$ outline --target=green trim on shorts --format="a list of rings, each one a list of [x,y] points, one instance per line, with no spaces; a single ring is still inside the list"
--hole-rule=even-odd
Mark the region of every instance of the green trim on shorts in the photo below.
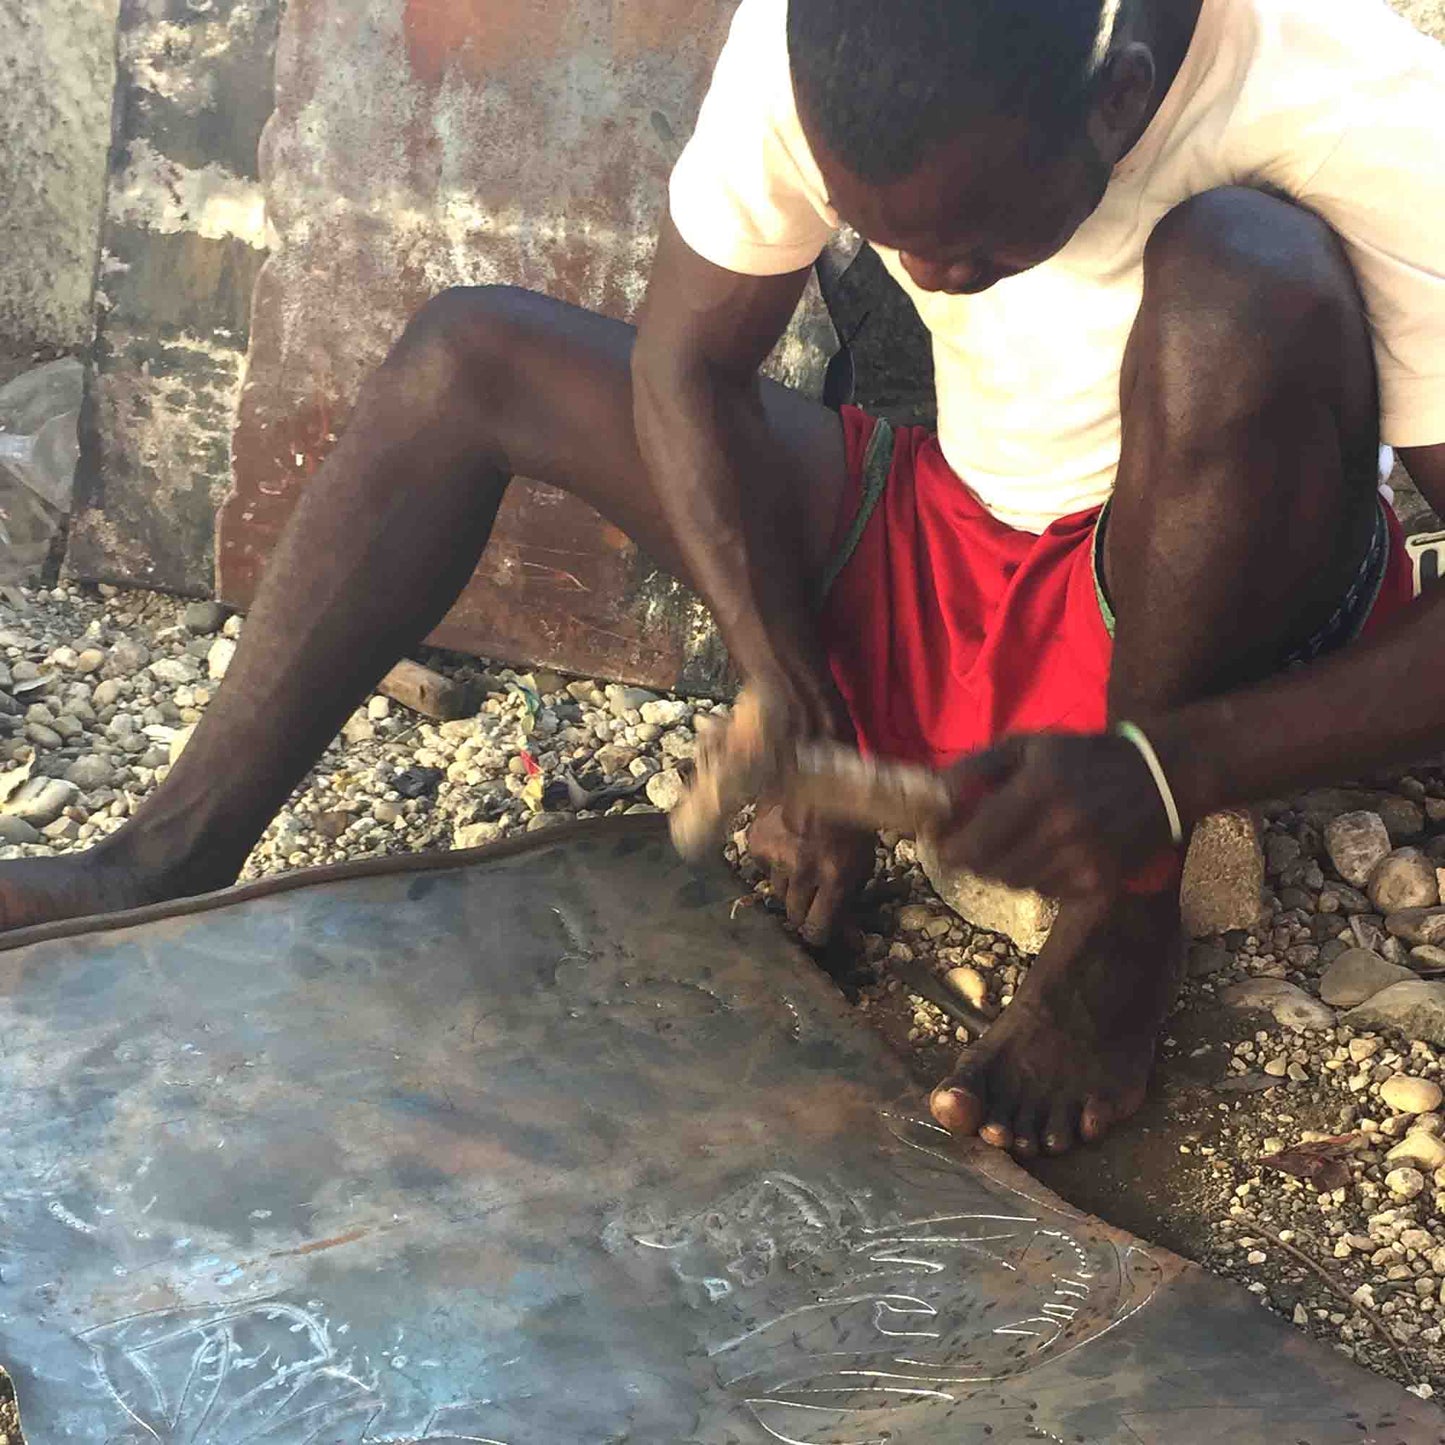
[[[1095,523],[1091,545],[1091,569],[1096,597],[1103,622],[1107,633],[1112,640],[1115,636],[1117,619],[1104,584],[1104,560],[1102,555],[1104,528],[1112,503],[1111,497],[1104,504]]]
[[[879,418],[869,441],[862,468],[862,489],[857,512],[847,534],[823,573],[816,590],[816,602],[820,606],[825,602],[837,580],[851,560],[886,488],[891,473],[894,449],[894,427],[887,421]]]
[[[823,574],[816,591],[816,601],[821,607],[853,556],[886,488],[891,474],[896,430],[890,422],[879,418],[868,445],[863,464],[862,492],[857,512],[847,534]],[[1097,601],[1106,630],[1112,639],[1116,629],[1116,617],[1104,586],[1102,549],[1105,523],[1112,503],[1111,499],[1104,504],[1096,521],[1091,546],[1091,567]]]

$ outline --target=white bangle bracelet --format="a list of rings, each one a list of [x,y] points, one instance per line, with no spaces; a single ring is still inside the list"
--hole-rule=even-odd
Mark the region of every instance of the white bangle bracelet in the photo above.
[[[1114,730],[1117,735],[1127,740],[1138,750],[1150,771],[1166,813],[1174,846],[1181,847],[1185,840],[1181,816],[1177,804],[1156,750],[1142,729],[1132,722],[1123,721],[1117,724]]]

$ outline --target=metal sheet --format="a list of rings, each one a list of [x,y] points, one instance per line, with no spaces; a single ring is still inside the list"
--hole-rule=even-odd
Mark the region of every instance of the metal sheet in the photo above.
[[[523,286],[627,320],[641,303],[669,172],[689,132],[736,0],[361,0],[291,0],[286,9],[277,66],[277,108],[262,145],[267,204],[280,241],[257,285],[247,377],[234,442],[235,489],[219,515],[217,561],[221,596],[247,607],[280,529],[348,418],[361,383],[424,302],[448,286],[498,283]],[[442,645],[659,686],[715,690],[726,685],[725,664],[706,613],[588,507],[549,488],[521,482],[511,490],[480,570],[433,639]],[[834,332],[814,286],[770,370],[784,381],[819,394]]]
[[[14,1373],[29,1441],[185,1442],[189,1445],[466,1441],[509,1444],[896,1445],[1186,1445],[1438,1441],[1445,1425],[1436,1410],[1301,1338],[1239,1291],[1062,1206],[998,1156],[953,1142],[922,1117],[894,1059],[767,920],[733,908],[729,878],[685,871],[650,820],[631,820],[439,867],[340,879],[24,946],[1,957],[0,1356]]]

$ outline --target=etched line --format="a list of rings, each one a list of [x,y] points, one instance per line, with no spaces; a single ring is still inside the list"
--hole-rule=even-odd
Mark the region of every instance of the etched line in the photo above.
[[[48,1213],[64,1225],[84,1235],[93,1236],[98,1233],[97,1226],[79,1217],[58,1201],[53,1199],[48,1206]]]

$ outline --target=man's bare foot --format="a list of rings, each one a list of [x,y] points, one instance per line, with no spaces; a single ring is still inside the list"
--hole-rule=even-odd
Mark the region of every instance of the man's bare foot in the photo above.
[[[1094,1142],[1140,1107],[1146,1091],[1159,1029],[1174,997],[1181,949],[1177,894],[1172,891],[1146,897],[1126,896],[1111,905],[1066,905],[1014,1002],[981,1041],[964,1053],[954,1074],[936,1089],[931,1100],[933,1115],[954,1134],[979,1134],[987,1143],[1025,1157],[1065,1152],[1077,1142]]]
[[[168,885],[158,874],[112,859],[102,847],[88,852],[52,858],[27,858],[0,863],[0,931],[131,909],[177,896],[180,890]]]
[[[762,802],[749,834],[749,847],[754,857],[771,868],[771,881],[775,896],[786,904],[788,918],[809,944],[820,945],[828,940],[845,905],[873,872],[875,843],[874,834],[826,823],[812,814],[798,819],[782,804]]]

